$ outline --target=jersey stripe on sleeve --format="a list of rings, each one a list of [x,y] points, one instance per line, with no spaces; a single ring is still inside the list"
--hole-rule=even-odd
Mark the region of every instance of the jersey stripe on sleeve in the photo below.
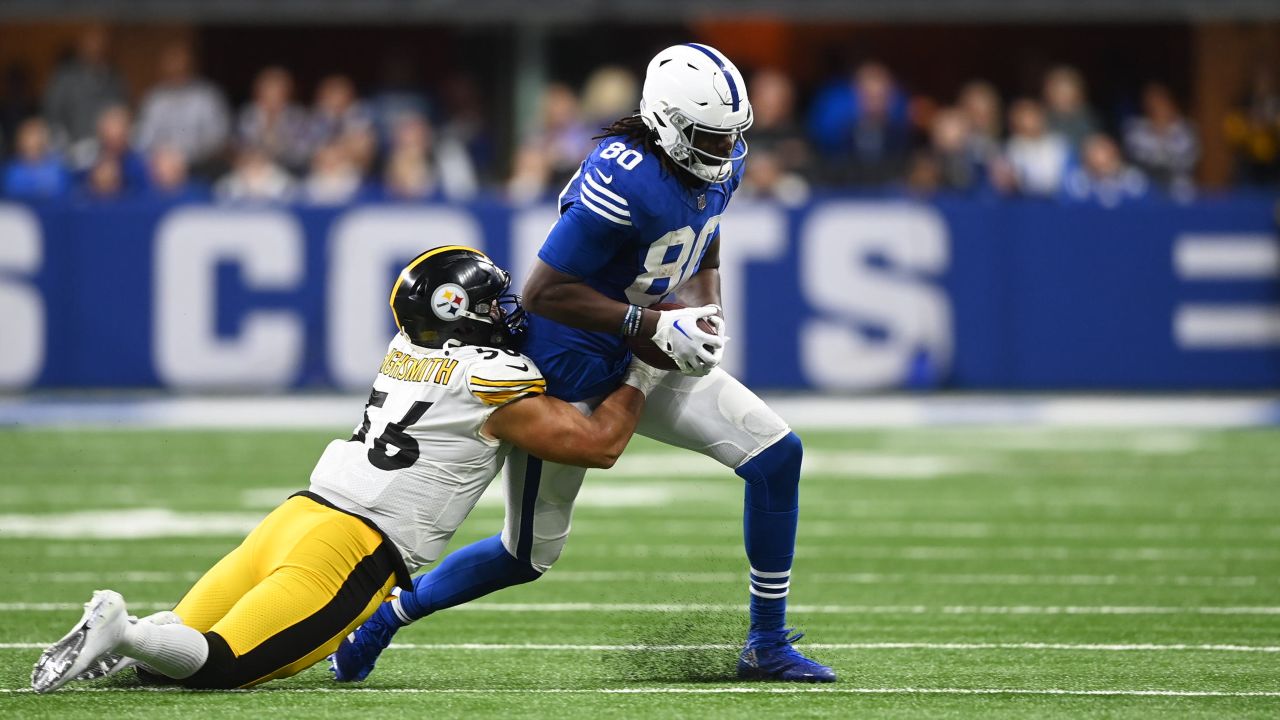
[[[533,395],[544,394],[546,390],[546,380],[540,377],[510,380],[491,379],[475,376],[470,379],[469,388],[470,392],[485,405],[496,407],[504,405],[514,400]]]
[[[622,218],[603,209],[592,203],[587,194],[584,186],[579,198],[583,206],[600,216],[616,224],[627,226],[632,226],[631,220]]]
[[[598,182],[590,173],[585,176],[585,180],[592,190],[619,205],[624,209],[628,206],[627,200],[620,195],[607,188],[600,182]],[[593,171],[603,179],[603,177],[598,168]]]

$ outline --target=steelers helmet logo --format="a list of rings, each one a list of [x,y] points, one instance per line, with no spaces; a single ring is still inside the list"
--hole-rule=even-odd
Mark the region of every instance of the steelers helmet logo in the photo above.
[[[459,319],[468,308],[469,300],[466,291],[458,285],[450,283],[438,286],[433,294],[431,302],[432,309],[436,316],[445,321],[453,321]]]

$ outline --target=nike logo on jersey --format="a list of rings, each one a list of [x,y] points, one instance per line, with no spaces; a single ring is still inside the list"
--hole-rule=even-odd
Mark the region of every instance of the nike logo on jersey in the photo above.
[[[529,371],[530,367],[526,364],[517,365],[513,364],[508,364],[507,367],[520,371],[525,372]]]
[[[604,183],[609,184],[612,182],[614,176],[610,175],[606,176],[598,169],[594,169],[597,175]]]

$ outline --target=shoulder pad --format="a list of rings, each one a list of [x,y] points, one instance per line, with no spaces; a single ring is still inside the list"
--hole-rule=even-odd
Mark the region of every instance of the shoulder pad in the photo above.
[[[468,389],[472,396],[484,404],[495,407],[504,405],[517,399],[546,392],[546,381],[534,362],[522,355],[488,348],[475,348],[480,356],[467,367]]]

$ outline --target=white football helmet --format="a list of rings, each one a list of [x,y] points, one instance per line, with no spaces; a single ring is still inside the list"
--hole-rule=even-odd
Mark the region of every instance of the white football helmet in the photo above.
[[[748,148],[742,133],[752,125],[753,116],[742,74],[723,54],[707,45],[689,43],[670,47],[658,53],[648,65],[640,103],[640,114],[644,123],[658,134],[658,144],[674,162],[708,183],[717,184],[725,182],[734,174],[735,164],[746,156]],[[721,154],[707,150],[708,136],[718,136],[729,154]],[[726,135],[733,143],[722,142]]]

